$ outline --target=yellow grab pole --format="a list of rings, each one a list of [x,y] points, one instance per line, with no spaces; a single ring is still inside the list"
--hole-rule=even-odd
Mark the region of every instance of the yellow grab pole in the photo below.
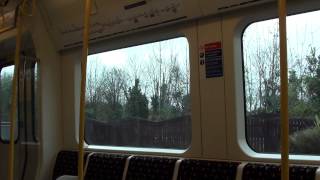
[[[35,13],[36,7],[36,0],[33,0],[32,3],[32,17]]]
[[[284,180],[289,180],[289,130],[288,107],[288,75],[287,52],[287,47],[286,18],[287,14],[286,5],[286,0],[279,0],[279,20],[280,42],[280,68],[281,90],[281,111],[280,109],[281,115],[281,179]]]
[[[8,180],[13,180],[14,178],[14,151],[15,139],[14,135],[16,122],[17,100],[17,85],[19,74],[18,72],[20,60],[21,40],[21,15],[20,10],[18,10],[17,21],[17,27],[16,46],[15,53],[14,68],[14,72],[12,84],[11,106],[10,115],[10,142],[9,147],[8,168]]]
[[[21,14],[26,16],[30,16],[30,17],[34,15],[36,10],[36,0],[32,0],[31,14],[29,14],[26,12],[25,11],[27,4],[28,0],[23,0],[21,3],[20,7],[21,13]]]
[[[84,150],[83,145],[84,147],[84,141],[85,111],[85,100],[86,80],[86,69],[87,63],[89,34],[90,28],[89,30],[90,24],[91,3],[91,0],[85,0],[84,19],[83,43],[82,55],[81,70],[81,86],[80,107],[80,112],[79,133],[79,147],[78,168],[78,178],[79,180],[83,180],[84,178],[84,174],[83,170],[84,170],[83,166],[84,162]]]

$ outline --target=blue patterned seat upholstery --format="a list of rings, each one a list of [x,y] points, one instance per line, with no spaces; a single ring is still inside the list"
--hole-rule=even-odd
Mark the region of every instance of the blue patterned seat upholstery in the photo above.
[[[130,159],[126,180],[171,180],[173,176],[176,161],[179,159],[175,158],[169,158],[151,157],[147,157],[135,156]]]
[[[280,168],[280,166],[275,164],[255,164],[249,163],[244,167],[242,177],[243,180],[274,180],[281,179]]]
[[[90,156],[88,162],[87,169],[85,177],[85,180],[121,180],[124,171],[126,160],[129,157],[125,155],[106,154],[100,153],[95,153]]]
[[[245,180],[280,180],[281,178],[281,168],[279,164],[255,164],[251,163],[246,165],[243,171],[243,174],[242,179]],[[290,166],[290,180],[314,180],[317,167],[307,166]]]
[[[316,171],[318,167],[312,166],[291,166],[290,169],[290,180],[315,180]]]
[[[53,173],[53,175],[52,179],[55,180],[59,177],[65,175],[69,175],[76,176],[78,172],[78,152],[74,151],[60,151],[57,156]],[[88,154],[89,153],[85,153],[84,162],[84,163],[86,162],[86,158]]]
[[[180,180],[236,180],[237,168],[240,163],[234,162],[222,162],[186,159],[181,162],[177,179]],[[173,178],[175,165],[178,159],[179,158],[168,158],[141,156],[133,156],[130,160],[126,176],[126,180],[170,180]],[[128,156],[129,155],[119,155],[111,154],[95,153],[90,156],[85,176],[85,180],[122,180],[122,178]],[[281,180],[281,169],[279,164],[248,163],[244,168],[242,174],[242,180]],[[55,180],[59,177],[65,175],[77,176],[78,154],[76,151],[60,151],[57,156],[52,179]],[[290,180],[315,180],[316,171],[318,167],[312,166],[290,166]],[[85,164],[89,153],[85,153]]]
[[[200,160],[183,160],[180,165],[178,177],[178,180],[233,180],[236,178],[237,168],[239,164],[240,163],[232,162],[219,162]]]

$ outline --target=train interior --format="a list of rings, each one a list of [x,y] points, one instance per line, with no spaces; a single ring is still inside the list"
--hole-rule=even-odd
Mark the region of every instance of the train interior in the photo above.
[[[0,179],[21,180],[78,179],[78,159],[80,137],[81,95],[85,93],[84,152],[83,174],[86,180],[110,179],[115,180],[150,180],[171,179],[175,180],[238,179],[281,179],[281,151],[280,90],[279,39],[278,2],[271,0],[91,0],[89,42],[86,71],[82,71],[84,20],[85,0],[0,0]],[[290,179],[320,180],[320,31],[320,0],[287,0],[287,10],[288,76],[290,165],[289,171]],[[14,178],[9,178],[10,160],[13,165]],[[83,74],[86,82],[85,92],[81,90]],[[18,56],[19,62],[18,68],[14,65]],[[16,104],[11,100],[16,96]]]

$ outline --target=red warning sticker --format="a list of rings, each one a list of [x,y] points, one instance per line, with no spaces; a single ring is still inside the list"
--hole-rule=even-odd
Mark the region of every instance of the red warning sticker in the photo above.
[[[206,44],[201,46],[200,51],[200,63],[201,65],[205,65],[206,72],[206,76],[207,78],[222,77],[223,75],[223,63],[222,48],[222,44],[219,40],[219,42],[215,42]]]
[[[209,51],[217,49],[221,49],[221,42],[215,42],[213,43],[205,44],[205,51]]]

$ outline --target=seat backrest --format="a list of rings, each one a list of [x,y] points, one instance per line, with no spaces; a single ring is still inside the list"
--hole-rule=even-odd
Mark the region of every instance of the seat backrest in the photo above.
[[[266,180],[268,179],[279,180],[281,179],[281,173],[280,166],[276,164],[261,164],[249,163],[244,167],[242,177],[243,180],[251,180],[255,179]]]
[[[178,177],[178,180],[216,180],[214,179],[221,180],[232,180],[236,179],[237,169],[237,168],[240,163],[234,162],[220,162],[212,161],[200,160],[196,160],[186,159],[188,160],[183,160],[180,165]]]
[[[52,179],[55,180],[59,177],[65,175],[76,176],[78,172],[78,152],[74,151],[60,151],[57,156],[53,172],[53,176]],[[86,159],[88,155],[88,153],[85,153],[84,162],[85,163],[86,163]]]
[[[121,180],[124,171],[126,160],[129,157],[125,155],[108,154],[98,153],[94,153],[89,156],[87,168],[85,176],[85,180],[104,180],[108,179],[113,180]]]
[[[231,180],[236,179],[237,173],[237,167],[241,164],[237,162],[226,162],[186,159],[177,161],[178,158],[157,157],[141,156],[134,156],[122,155],[98,153],[93,153],[88,157],[88,153],[86,152],[84,157],[86,166],[85,180],[103,180],[107,179],[114,180],[122,180],[124,177],[127,180],[170,180],[177,177],[178,180],[212,180],[216,179],[223,180]],[[244,180],[267,180],[271,179],[276,180],[281,180],[281,169],[279,164],[248,163],[242,168],[241,174],[239,177]],[[66,175],[73,176],[77,176],[78,154],[76,151],[60,151],[57,156],[52,179],[55,180],[58,178]],[[316,174],[318,167],[314,166],[308,166],[297,165],[293,166],[290,166],[290,180],[315,180]],[[179,169],[177,174],[175,170],[175,169]],[[87,159],[89,159],[87,164]]]
[[[173,176],[176,160],[177,162],[178,158],[155,157],[139,156],[133,156],[130,160],[128,169],[126,177],[126,180],[171,180]]]
[[[59,177],[65,175],[69,175],[76,176],[77,174],[78,155],[79,154],[75,151],[60,151],[57,156],[53,173],[53,180],[55,180]]]
[[[291,166],[290,169],[290,180],[315,180],[316,174],[316,170],[317,172],[318,167],[312,166]]]
[[[249,163],[244,167],[242,179],[245,180],[252,180],[257,179],[266,180],[270,179],[279,180],[281,179],[281,168],[279,164],[263,164]],[[290,166],[290,180],[315,180],[316,171],[318,167],[312,166]]]

